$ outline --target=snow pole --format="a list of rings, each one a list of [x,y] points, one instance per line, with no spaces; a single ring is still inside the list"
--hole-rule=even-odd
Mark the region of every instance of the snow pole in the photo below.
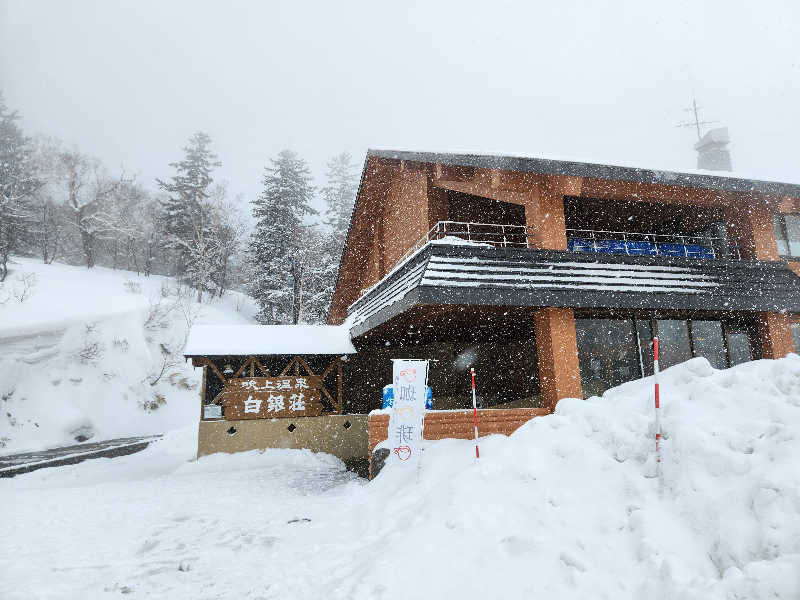
[[[474,430],[475,442],[475,446],[476,460],[480,459],[479,458],[478,431],[478,422],[477,409],[476,392],[475,373],[475,369],[471,367],[471,383],[472,391],[473,413]]]
[[[662,471],[660,446],[661,438],[660,407],[659,369],[659,339],[656,335],[653,339],[654,382],[655,421],[655,443],[657,470],[657,475],[661,483]]]

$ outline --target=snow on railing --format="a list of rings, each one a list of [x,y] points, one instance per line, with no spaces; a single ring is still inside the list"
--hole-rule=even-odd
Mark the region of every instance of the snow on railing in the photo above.
[[[529,235],[527,227],[523,225],[516,225],[447,221],[439,221],[402,256],[394,266],[401,264],[426,244],[432,241],[448,238],[454,238],[454,244],[459,240],[480,244],[486,244],[496,247],[510,247],[525,248],[529,247],[528,239]]]

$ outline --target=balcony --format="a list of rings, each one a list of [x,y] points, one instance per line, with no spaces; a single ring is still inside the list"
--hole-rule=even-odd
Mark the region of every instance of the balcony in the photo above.
[[[720,258],[741,260],[739,249],[726,238],[700,235],[673,235],[585,229],[566,229],[568,251],[581,253],[638,256],[657,256],[707,260]],[[455,221],[439,221],[398,260],[395,266],[401,264],[425,245],[431,242],[439,242],[452,245],[468,245],[499,248],[531,248],[533,235],[525,225],[459,222]]]
[[[417,306],[452,306],[561,307],[585,309],[800,312],[800,279],[782,262],[745,260],[721,237],[644,234],[580,229],[568,231],[568,250],[556,250],[533,248],[533,236],[524,225],[440,221],[404,254],[396,266],[378,283],[364,292],[348,309],[357,336]]]

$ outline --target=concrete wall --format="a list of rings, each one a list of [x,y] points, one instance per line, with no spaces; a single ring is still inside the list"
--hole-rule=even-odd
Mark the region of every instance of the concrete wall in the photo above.
[[[368,452],[367,415],[345,414],[289,419],[277,419],[200,421],[198,433],[198,457],[220,452],[228,453],[275,448],[308,449],[315,452],[326,452],[332,454],[345,461],[367,458]],[[232,426],[237,432],[232,435],[227,432]],[[294,431],[289,431],[289,425],[294,425]],[[344,427],[347,422],[350,426]]]

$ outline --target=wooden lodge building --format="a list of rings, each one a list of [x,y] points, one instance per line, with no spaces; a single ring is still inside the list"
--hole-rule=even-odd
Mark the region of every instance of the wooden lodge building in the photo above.
[[[472,436],[468,368],[476,368],[481,406],[481,434],[510,432],[529,419],[552,411],[560,398],[596,395],[611,387],[652,373],[651,345],[654,334],[661,338],[662,368],[702,355],[717,369],[754,359],[781,357],[800,348],[800,185],[704,173],[679,173],[587,163],[506,156],[372,151],[368,152],[326,327],[317,330],[346,338],[334,344],[315,344],[313,334],[300,336],[307,343],[290,351],[269,340],[280,336],[274,327],[262,329],[246,352],[188,345],[186,354],[205,367],[204,405],[222,405],[222,413],[213,408],[201,418],[199,453],[270,447],[309,447],[332,452],[347,460],[365,459],[387,434],[388,415],[380,413],[383,386],[391,381],[391,358],[432,358],[428,384],[433,388],[434,409],[425,416],[425,438]],[[225,399],[237,397],[233,379],[305,374],[326,390],[314,412],[302,416],[261,414],[244,419]]]

